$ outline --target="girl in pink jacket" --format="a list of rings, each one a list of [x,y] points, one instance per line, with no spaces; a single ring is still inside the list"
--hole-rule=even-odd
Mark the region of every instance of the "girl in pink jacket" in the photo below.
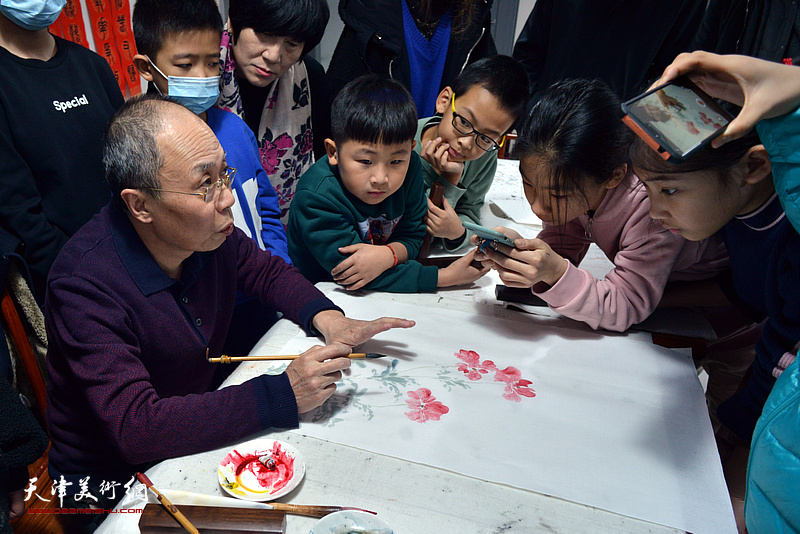
[[[511,229],[497,228],[516,241],[516,250],[500,245],[475,256],[496,269],[504,283],[511,287],[528,287],[554,310],[563,315],[586,323],[594,329],[623,331],[647,318],[660,303],[668,281],[695,281],[709,279],[727,268],[727,253],[720,239],[712,238],[697,242],[690,242],[664,228],[649,217],[650,203],[644,188],[632,171],[628,153],[633,135],[620,119],[620,101],[602,81],[568,80],[551,86],[530,113],[521,129],[514,151],[519,158],[525,193],[532,210],[545,224],[537,239],[524,239]],[[595,243],[615,266],[603,280],[578,267],[591,243]]]

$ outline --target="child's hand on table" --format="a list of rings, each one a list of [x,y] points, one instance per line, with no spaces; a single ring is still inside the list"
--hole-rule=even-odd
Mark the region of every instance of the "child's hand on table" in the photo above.
[[[465,229],[458,215],[449,203],[446,198],[442,198],[444,209],[438,207],[429,199],[427,200],[428,204],[428,211],[425,220],[428,232],[435,237],[445,238],[451,240],[459,239],[464,233]]]
[[[476,252],[476,260],[482,262],[484,266],[497,270],[501,279],[507,287],[529,288],[540,282],[544,282],[552,287],[565,273],[568,265],[567,260],[556,253],[552,249],[547,243],[539,239],[525,239],[515,231],[504,227],[494,228],[515,241],[515,249],[493,241],[491,247],[485,247],[482,252]],[[480,238],[473,236],[470,240],[476,245]]]
[[[479,269],[473,266],[472,263],[475,258],[476,250],[473,250],[463,256],[446,267],[439,270],[438,277],[437,287],[447,287],[472,283],[487,273],[490,269],[485,265]]]
[[[420,154],[423,159],[432,165],[435,171],[454,185],[458,184],[464,169],[464,162],[450,161],[449,144],[444,142],[440,136],[435,139],[427,142],[423,147]]]
[[[395,256],[388,246],[359,243],[339,248],[339,253],[351,255],[333,268],[331,272],[334,282],[345,286],[347,290],[358,290],[376,278],[385,271],[394,266]]]

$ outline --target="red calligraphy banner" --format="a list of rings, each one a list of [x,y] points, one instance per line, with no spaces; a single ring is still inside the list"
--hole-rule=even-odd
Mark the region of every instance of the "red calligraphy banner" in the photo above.
[[[88,48],[89,46],[81,7],[80,0],[67,0],[66,4],[59,17],[62,25],[62,30],[64,38]]]
[[[48,28],[49,33],[63,38],[63,33],[61,19],[62,21],[62,17],[60,14],[58,18],[53,24],[51,24]]]
[[[54,34],[89,48],[83,10],[86,9],[90,23],[89,29],[94,40],[96,52],[105,58],[111,69],[123,94],[131,96],[141,93],[141,83],[138,72],[135,68],[133,58],[136,52],[130,18],[131,8],[129,0],[68,0],[57,20],[49,29]],[[81,7],[83,1],[85,8]]]
[[[94,39],[97,53],[104,57],[109,64],[116,79],[122,93],[125,94],[127,88],[126,77],[123,72],[123,66],[116,48],[114,37],[113,16],[113,12],[111,4],[108,0],[86,0],[91,25],[91,29]]]
[[[133,61],[133,57],[136,53],[135,43],[133,35],[130,17],[131,10],[129,0],[110,0],[113,16],[113,28],[116,46],[121,62],[121,72],[124,77],[131,96],[141,93],[141,83],[138,72],[135,67]]]

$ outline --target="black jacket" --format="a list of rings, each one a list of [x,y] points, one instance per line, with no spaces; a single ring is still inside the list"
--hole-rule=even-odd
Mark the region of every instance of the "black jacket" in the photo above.
[[[624,100],[634,97],[646,87],[648,81],[657,78],[679,53],[688,49],[699,26],[706,6],[706,0],[538,0],[514,47],[513,57],[522,63],[529,75],[533,102],[538,101],[535,93],[541,93],[554,83],[567,78],[601,78]]]
[[[795,0],[773,0],[769,2],[762,0],[711,0],[699,31],[693,43],[693,50],[703,50],[723,54],[741,54],[771,61],[780,62],[785,58],[791,58],[796,66],[800,60],[797,39],[788,52],[786,49],[791,40],[794,27],[798,24],[798,6]]]
[[[370,72],[385,75],[402,83],[410,90],[410,69],[404,41],[402,8],[399,0],[341,0],[339,4],[339,14],[345,25],[332,57],[327,73],[331,99],[348,82],[361,75]],[[491,33],[491,9],[493,0],[479,0],[472,23],[464,33],[451,36],[440,89],[450,85],[467,64],[481,58],[496,54],[496,48]]]

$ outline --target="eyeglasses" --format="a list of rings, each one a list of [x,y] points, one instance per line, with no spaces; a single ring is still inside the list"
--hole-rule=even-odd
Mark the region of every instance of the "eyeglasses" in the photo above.
[[[502,135],[499,144],[495,140],[488,136],[477,131],[469,120],[456,112],[455,107],[455,93],[451,99],[452,107],[452,126],[461,134],[467,136],[475,134],[475,144],[484,151],[495,151],[503,146],[506,136]]]
[[[217,197],[220,190],[224,187],[229,187],[236,173],[236,168],[226,166],[220,173],[220,178],[210,186],[203,188],[203,192],[190,192],[170,190],[155,188],[142,188],[154,191],[176,193],[197,196],[203,198],[204,202],[209,203],[214,201]]]

